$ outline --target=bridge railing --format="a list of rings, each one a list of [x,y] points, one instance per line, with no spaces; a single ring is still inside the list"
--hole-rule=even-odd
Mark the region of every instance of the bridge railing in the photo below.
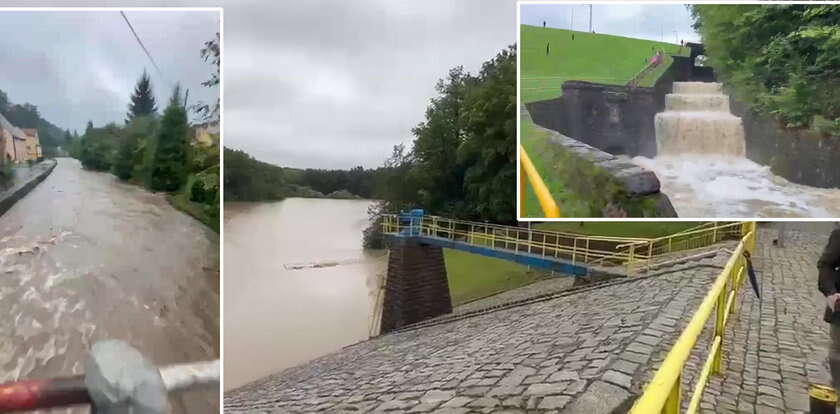
[[[616,256],[623,258],[628,256],[629,260],[622,262],[628,266],[645,266],[649,268],[654,259],[678,251],[687,251],[710,246],[725,240],[738,240],[745,234],[750,222],[707,222],[673,234],[656,238],[630,242],[616,247],[617,251]],[[607,262],[613,259],[608,257],[600,260]]]
[[[520,187],[519,192],[521,215],[525,215],[527,192],[526,184],[529,184],[535,195],[546,218],[555,218],[560,217],[560,209],[532,162],[525,149],[520,144]]]
[[[631,242],[640,242],[650,240],[641,238],[589,236],[573,233],[544,231],[527,228],[450,219],[436,216],[427,216],[417,217],[415,222],[401,220],[399,215],[387,214],[382,216],[382,230],[385,234],[439,238],[462,242],[471,245],[511,250],[546,257],[550,257],[567,260],[573,263],[587,264],[596,261],[612,264],[621,264],[630,259],[627,252],[616,252],[616,247]]]
[[[646,386],[643,393],[636,401],[630,414],[649,414],[653,413],[676,414],[680,412],[682,405],[682,373],[686,363],[704,327],[714,311],[715,315],[713,340],[708,351],[708,355],[696,381],[691,398],[687,405],[686,413],[693,413],[697,412],[709,376],[721,373],[723,349],[728,342],[725,335],[725,329],[731,315],[735,315],[737,308],[736,301],[739,289],[748,270],[744,252],[752,252],[755,245],[756,230],[755,223],[744,223],[744,235],[692,318],[672,347],[651,381]]]

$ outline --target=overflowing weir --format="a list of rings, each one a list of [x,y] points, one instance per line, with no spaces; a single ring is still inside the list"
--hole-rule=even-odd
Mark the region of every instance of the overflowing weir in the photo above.
[[[674,82],[673,93],[666,95],[666,111],[655,115],[655,126],[658,154],[669,155],[690,153],[697,154],[717,154],[741,157],[745,156],[745,142],[743,126],[740,118],[730,114],[728,96],[722,94],[721,83],[687,82]]]
[[[655,172],[661,183],[661,189],[670,199],[680,217],[840,217],[840,189],[821,189],[792,183],[772,173],[770,168],[747,159],[743,124],[740,118],[731,114],[729,107],[729,97],[723,93],[721,84],[710,82],[675,82],[671,94],[666,95],[666,110],[655,115],[655,128],[658,154],[655,158],[635,157],[633,162]]]

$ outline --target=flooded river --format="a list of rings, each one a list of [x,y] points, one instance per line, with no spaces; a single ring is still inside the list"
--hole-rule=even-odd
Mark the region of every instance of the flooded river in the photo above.
[[[91,344],[102,339],[121,339],[130,343],[158,365],[219,358],[219,236],[188,216],[174,209],[161,194],[154,194],[136,186],[118,182],[113,175],[83,170],[77,160],[62,158],[50,176],[0,218],[0,315],[0,381],[82,374],[83,360]],[[198,413],[217,412],[219,393],[214,390],[199,390],[172,397],[174,411],[178,413]],[[87,408],[77,408],[71,412],[88,412]]]
[[[225,358],[224,363],[225,389],[231,389],[368,338],[371,316],[380,276],[386,271],[383,252],[365,253],[361,247],[362,230],[367,226],[367,209],[371,201],[291,198],[280,202],[266,203],[225,203],[225,313]]]

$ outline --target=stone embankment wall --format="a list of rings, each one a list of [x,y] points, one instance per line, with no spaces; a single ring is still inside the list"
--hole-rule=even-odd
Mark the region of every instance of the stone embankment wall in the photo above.
[[[796,183],[817,187],[832,188],[840,187],[840,137],[826,136],[817,131],[806,129],[786,129],[776,120],[768,116],[756,113],[730,95],[730,107],[733,114],[742,118],[746,142],[746,156],[753,161],[770,167],[774,173]]]
[[[643,169],[625,158],[616,156],[552,130],[536,125],[537,134],[529,139],[536,141],[533,148],[536,152],[531,158],[542,165],[540,172],[547,181],[557,176],[558,181],[567,183],[565,190],[574,195],[576,199],[584,201],[588,204],[589,216],[666,217],[676,217],[676,212],[666,195],[660,192],[660,182],[653,172]],[[521,108],[523,122],[530,122],[528,111]]]
[[[610,85],[579,81],[567,81],[562,85],[563,95],[559,98],[527,104],[528,111],[536,124],[555,131],[614,155],[642,156],[651,157],[656,155],[656,139],[654,123],[655,114],[663,111],[665,107],[665,95],[671,92],[673,82],[693,80],[700,81],[714,81],[712,68],[694,67],[689,57],[675,56],[671,65],[652,87],[633,87]]]
[[[20,182],[14,184],[9,188],[4,190],[0,190],[0,216],[7,211],[19,200],[25,196],[49,175],[58,163],[54,160],[46,160],[33,166],[33,172],[27,177]]]

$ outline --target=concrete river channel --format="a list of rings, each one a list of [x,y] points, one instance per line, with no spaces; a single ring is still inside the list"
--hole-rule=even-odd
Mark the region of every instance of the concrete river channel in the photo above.
[[[121,339],[127,341],[158,365],[219,359],[219,236],[189,216],[174,209],[161,194],[155,194],[135,185],[121,183],[111,174],[83,170],[77,160],[62,158],[49,177],[0,217],[0,315],[0,382],[82,374],[84,357],[92,343],[105,339]],[[194,390],[170,397],[175,413],[218,412],[218,390]],[[88,408],[77,407],[66,412],[88,412]]]
[[[291,198],[279,202],[263,203],[225,203],[225,358],[224,363],[225,389],[232,389],[368,338],[372,313],[380,281],[385,272],[386,262],[383,252],[365,252],[362,248],[362,232],[368,223],[366,211],[371,201]]]

